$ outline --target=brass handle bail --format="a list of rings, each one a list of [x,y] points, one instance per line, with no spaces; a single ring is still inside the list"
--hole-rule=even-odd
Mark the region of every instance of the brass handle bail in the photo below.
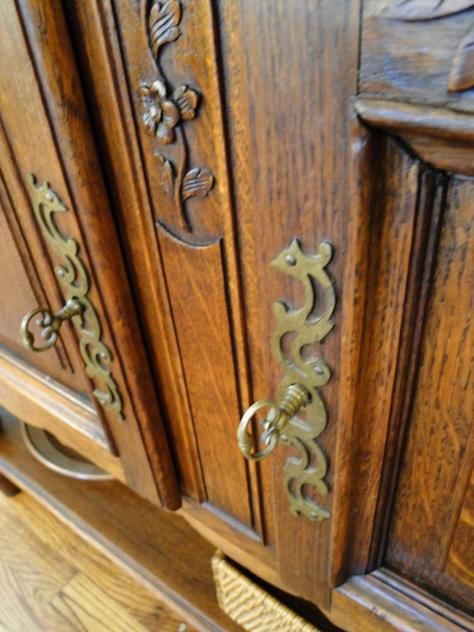
[[[250,406],[242,418],[237,431],[237,438],[239,447],[244,457],[251,461],[259,461],[267,457],[273,452],[282,436],[281,432],[292,418],[304,407],[310,402],[310,395],[307,389],[300,384],[293,384],[288,387],[283,401],[279,404],[266,400],[260,400]],[[270,409],[261,423],[263,430],[261,438],[264,448],[259,451],[250,432],[252,421],[258,411],[266,408]]]
[[[83,307],[78,299],[73,298],[68,300],[64,306],[57,314],[53,314],[48,308],[38,307],[31,310],[23,317],[20,327],[20,332],[23,344],[32,351],[37,352],[45,351],[51,348],[56,342],[59,336],[60,329],[64,321],[81,314],[83,310]],[[35,336],[29,329],[29,325],[37,315],[36,323],[41,329],[40,337],[45,340],[44,344],[38,345],[35,344]]]

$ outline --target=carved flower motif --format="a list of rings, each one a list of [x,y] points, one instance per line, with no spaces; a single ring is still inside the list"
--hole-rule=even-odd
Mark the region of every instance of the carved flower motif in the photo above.
[[[175,138],[174,129],[180,120],[188,120],[194,118],[198,99],[197,93],[185,85],[179,86],[169,98],[167,94],[165,83],[159,79],[150,85],[141,85],[141,96],[145,111],[142,118],[146,129],[149,134],[156,137],[160,144],[171,144]]]
[[[161,144],[168,144],[174,141],[174,128],[179,121],[180,115],[178,107],[172,100],[167,98],[165,82],[158,80],[150,85],[141,85],[141,96],[145,111],[142,118],[147,131],[150,135],[155,136]]]

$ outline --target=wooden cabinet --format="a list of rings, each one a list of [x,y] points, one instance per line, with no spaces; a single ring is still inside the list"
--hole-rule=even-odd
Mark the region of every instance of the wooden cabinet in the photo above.
[[[473,407],[473,79],[470,67],[472,2],[413,0],[252,1],[104,0],[48,2],[22,0],[0,6],[7,34],[0,40],[3,126],[1,258],[6,275],[1,324],[0,403],[24,420],[47,428],[152,501],[176,509],[224,554],[270,584],[316,605],[334,623],[348,630],[470,629],[473,597],[472,523]],[[101,323],[101,339],[111,354],[109,366],[124,408],[122,422],[96,400],[80,348],[80,328],[65,324],[55,347],[40,356],[20,347],[17,328],[24,313],[39,302],[58,310],[65,300],[64,288],[55,277],[56,253],[33,220],[28,174],[50,184],[67,210],[56,220],[63,236],[76,240],[91,281],[90,300]],[[282,429],[270,424],[269,445],[278,437],[278,448],[260,463],[243,459],[236,436],[239,419],[255,400],[272,400],[281,408],[287,388],[301,383],[306,405]],[[255,442],[263,429],[256,423],[252,437]]]
[[[86,112],[66,24],[59,3],[6,3],[1,6],[2,39],[0,55],[1,143],[2,267],[1,404],[29,423],[46,428],[148,498],[174,508],[179,505],[175,479],[154,393],[113,221]],[[42,354],[21,347],[19,328],[23,316],[32,308],[44,306],[56,314],[70,297],[78,297],[83,311],[62,327],[59,342]]]

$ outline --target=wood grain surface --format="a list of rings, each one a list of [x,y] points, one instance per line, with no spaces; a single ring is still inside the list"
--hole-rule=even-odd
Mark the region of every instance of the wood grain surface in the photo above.
[[[474,7],[471,1],[442,0],[437,2],[429,0],[367,0],[364,4],[362,28],[360,92],[365,95],[371,94],[389,99],[443,106],[472,113],[474,109],[472,74],[470,64],[472,45],[472,28],[474,20]]]
[[[474,184],[471,179],[453,178],[449,186],[429,300],[425,314],[418,314],[417,318],[426,318],[418,360],[418,370],[401,472],[388,543],[386,562],[394,567],[441,592],[448,599],[469,611],[473,602],[473,569],[469,562],[473,536],[469,523],[472,490],[469,484],[472,472],[474,443],[473,422],[474,327],[472,319],[473,309],[474,263],[472,203]]]
[[[159,602],[163,602],[201,632],[237,632],[239,628],[219,609],[209,561],[216,550],[176,513],[163,511],[140,497],[118,482],[89,482],[73,481],[46,468],[30,455],[21,438],[17,421],[5,417],[0,438],[0,471],[18,486],[30,494],[77,534],[98,549],[110,560],[135,578],[153,594]]]
[[[112,631],[143,632],[147,630],[159,630],[163,632],[190,632],[194,629],[131,577],[83,540],[27,494],[23,493],[9,499],[0,496],[0,628],[10,632],[63,631]]]
[[[58,228],[63,235],[73,237],[79,245],[80,255],[90,281],[88,297],[99,317],[101,336],[111,353],[111,369],[122,399],[125,423],[118,422],[114,413],[97,403],[97,420],[120,457],[128,484],[149,499],[176,509],[180,504],[176,480],[165,433],[161,430],[161,417],[150,373],[106,190],[82,94],[74,54],[59,2],[14,3],[2,3],[0,7],[1,22],[5,31],[1,41],[1,60],[2,148],[2,172],[6,174],[7,190],[15,193],[14,209],[25,236],[32,239],[37,227],[31,220],[31,204],[28,200],[28,174],[35,174],[39,181],[49,181],[68,210],[57,218]],[[36,248],[30,255],[33,265],[56,291],[50,298],[50,305],[55,312],[64,302],[55,280],[54,266],[61,263],[36,234]],[[75,375],[68,378],[65,384],[94,395],[94,372],[87,373],[79,353],[78,341],[70,328],[64,326],[64,337],[68,355],[79,360],[72,363]],[[12,103],[23,103],[23,107],[13,107]],[[73,428],[67,428],[74,437]]]

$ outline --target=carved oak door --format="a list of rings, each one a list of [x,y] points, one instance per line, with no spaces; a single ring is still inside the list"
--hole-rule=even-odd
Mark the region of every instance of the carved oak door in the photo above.
[[[45,2],[7,2],[0,5],[0,146],[0,263],[2,270],[0,325],[0,404],[28,423],[49,430],[63,442],[150,499],[175,508],[179,503],[165,436],[159,432],[160,419],[107,198],[81,92],[79,79],[60,4]]]
[[[339,410],[343,280],[347,257],[347,233],[351,207],[349,182],[351,101],[356,89],[358,12],[356,2],[322,3],[320,12],[306,2],[258,2],[98,1],[67,4],[83,74],[88,77],[88,95],[104,144],[104,155],[118,205],[117,209],[132,274],[179,473],[185,516],[227,553],[273,583],[325,605],[329,603],[331,566],[329,552],[334,522],[336,432],[340,422]],[[238,447],[236,433],[240,418],[253,401],[264,399],[282,403],[293,381],[305,388],[288,396],[305,399],[306,409],[281,435],[281,446],[259,464],[245,460]]]
[[[407,464],[399,473],[406,401],[420,393],[419,414],[412,417],[411,452],[419,459],[427,428],[416,428],[425,411],[439,410],[433,386],[422,386],[429,373],[441,376],[442,342],[414,390],[407,380],[409,362],[420,363],[418,349],[429,354],[443,312],[443,330],[455,328],[461,375],[451,393],[455,407],[462,408],[461,386],[469,375],[454,314],[469,324],[467,299],[447,313],[442,306],[454,292],[464,254],[461,262],[444,265],[457,244],[467,245],[468,193],[471,183],[460,176],[449,179],[437,169],[449,169],[439,143],[427,160],[427,138],[416,133],[420,113],[409,104],[400,109],[390,92],[381,108],[361,92],[381,93],[380,82],[369,86],[373,67],[386,68],[388,55],[373,49],[375,40],[366,29],[378,3],[366,3],[362,25],[359,1],[251,0],[186,1],[170,0],[96,0],[66,4],[95,121],[103,139],[103,155],[117,204],[117,212],[179,474],[184,516],[228,555],[272,583],[313,602],[351,629],[350,614],[360,598],[370,612],[380,586],[391,583],[400,604],[419,589],[394,587],[408,568],[411,581],[417,574],[395,534],[403,532],[412,508],[407,499],[430,473],[415,481]],[[240,439],[245,452],[263,432],[258,449],[266,451],[278,444],[270,457],[254,463],[243,458],[235,434],[242,414],[256,400],[266,400],[267,425]],[[460,174],[471,173],[467,161],[458,166],[461,132],[454,122],[441,137],[457,134],[451,157]],[[413,141],[412,150],[373,126],[397,133],[403,123],[408,129],[404,142]],[[464,419],[455,442],[460,460],[469,425]],[[423,111],[425,129],[438,129],[442,122]],[[395,26],[379,22],[381,47]],[[398,489],[400,509],[393,512],[388,490]],[[363,65],[359,84],[359,35],[363,26]],[[397,571],[395,579],[386,572],[368,573],[381,566]],[[450,456],[448,481],[458,467]],[[367,573],[357,585],[351,577]],[[410,75],[404,100],[410,100]],[[439,451],[435,463],[446,465]],[[412,496],[423,502],[420,488]],[[439,447],[444,441],[436,424]]]

